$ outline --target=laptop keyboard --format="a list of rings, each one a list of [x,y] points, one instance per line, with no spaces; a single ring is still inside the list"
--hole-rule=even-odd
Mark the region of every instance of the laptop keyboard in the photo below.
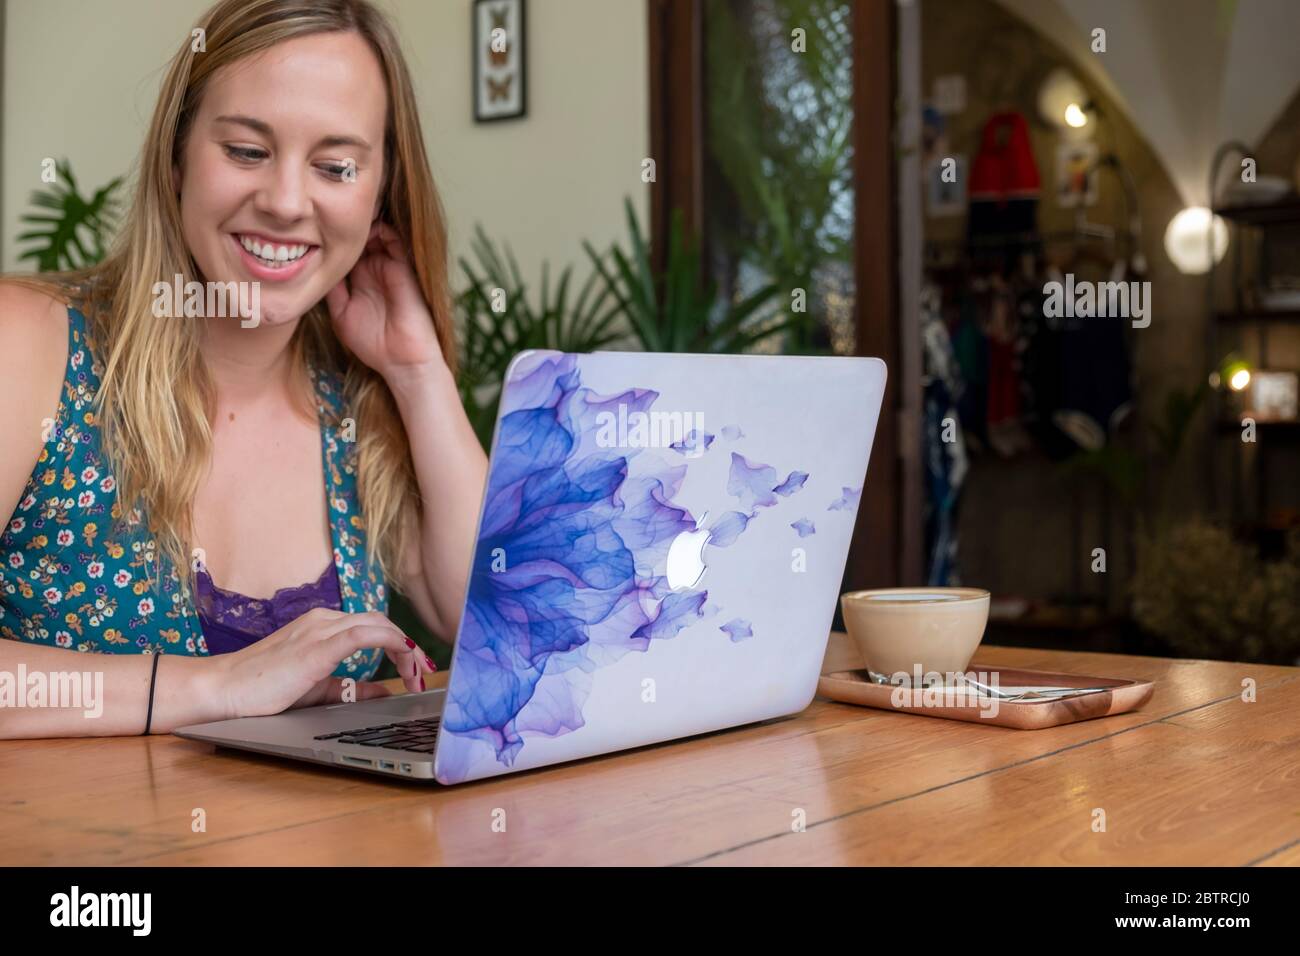
[[[427,754],[434,753],[440,717],[434,716],[399,722],[318,735],[313,740],[334,740],[340,743]]]

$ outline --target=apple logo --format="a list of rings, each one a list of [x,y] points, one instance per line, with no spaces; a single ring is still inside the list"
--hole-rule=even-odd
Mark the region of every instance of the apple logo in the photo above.
[[[666,580],[670,589],[674,591],[696,587],[707,568],[702,555],[703,549],[711,534],[710,530],[699,527],[707,517],[707,512],[699,521],[695,530],[681,532],[671,543],[666,560]]]

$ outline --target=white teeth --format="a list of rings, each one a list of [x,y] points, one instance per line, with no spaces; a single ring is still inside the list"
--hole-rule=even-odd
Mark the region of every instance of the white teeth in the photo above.
[[[238,236],[239,242],[245,249],[268,265],[279,265],[294,261],[302,257],[309,250],[310,246],[306,244],[298,244],[291,246],[282,245],[278,246],[268,243],[264,245],[258,240],[243,236]]]

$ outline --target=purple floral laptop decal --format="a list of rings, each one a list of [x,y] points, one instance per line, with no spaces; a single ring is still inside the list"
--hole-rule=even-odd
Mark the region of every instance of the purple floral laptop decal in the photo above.
[[[451,783],[682,735],[696,722],[728,715],[717,669],[735,667],[735,681],[760,690],[791,653],[794,631],[829,627],[866,466],[883,372],[868,376],[861,360],[813,359],[836,374],[794,377],[823,379],[801,412],[790,407],[792,396],[776,396],[768,409],[733,372],[774,358],[535,352],[516,360],[503,392],[488,483],[436,757],[439,780]],[[808,409],[843,402],[848,387],[862,394],[863,420],[845,437],[843,421],[807,422]],[[779,603],[796,601],[815,611],[811,619],[786,625]],[[759,719],[741,705],[736,719]]]

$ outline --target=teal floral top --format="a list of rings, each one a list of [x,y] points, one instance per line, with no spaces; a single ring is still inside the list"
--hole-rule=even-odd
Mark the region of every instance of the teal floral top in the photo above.
[[[46,421],[46,441],[16,509],[0,535],[0,637],[95,653],[169,653],[203,657],[209,654],[192,594],[159,549],[137,507],[123,522],[114,478],[104,458],[93,405],[103,371],[85,315],[69,306],[68,356],[63,391],[54,422]],[[316,395],[322,435],[322,456],[334,560],[344,612],[387,611],[388,591],[377,563],[367,563],[365,526],[360,512],[356,486],[356,445],[343,436],[343,391],[337,377],[309,370]],[[365,649],[341,662],[334,675],[362,680],[372,678],[383,659],[382,649]]]

